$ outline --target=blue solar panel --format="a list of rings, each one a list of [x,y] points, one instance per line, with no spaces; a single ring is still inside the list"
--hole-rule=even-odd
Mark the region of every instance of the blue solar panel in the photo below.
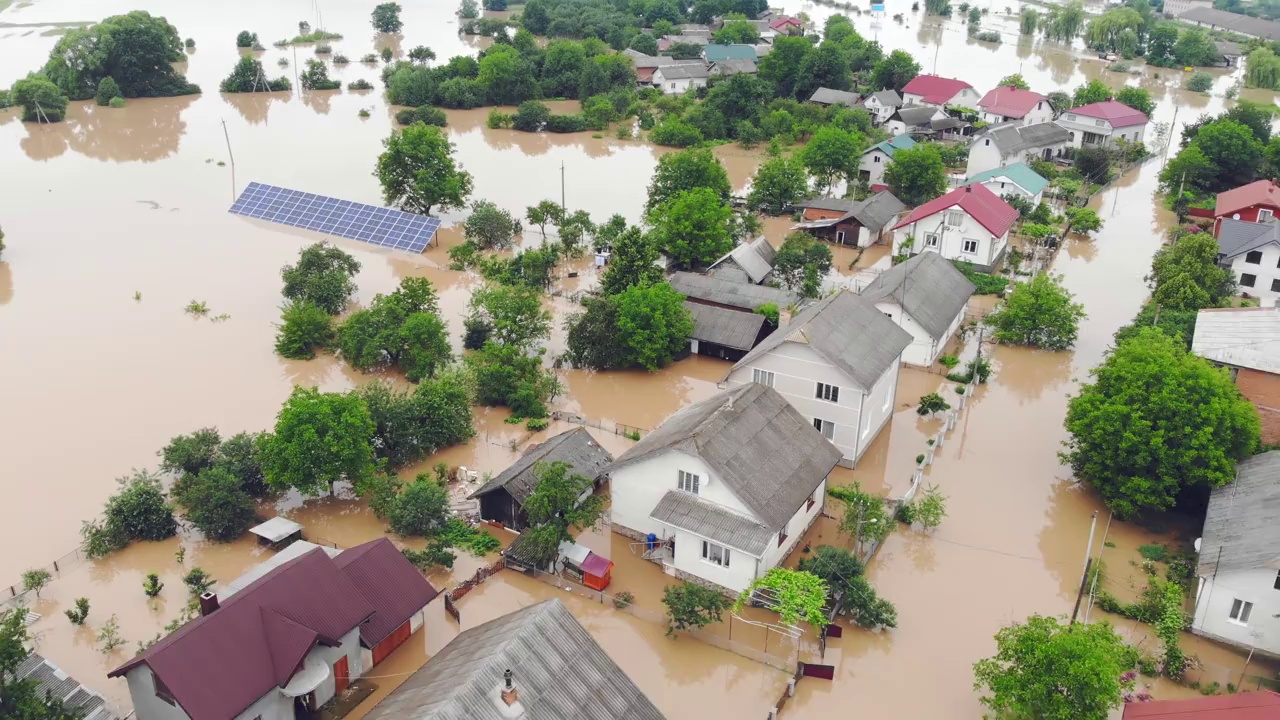
[[[421,254],[442,224],[437,218],[322,196],[254,182],[248,185],[230,209],[231,213],[315,231],[330,235],[367,242],[379,246]]]

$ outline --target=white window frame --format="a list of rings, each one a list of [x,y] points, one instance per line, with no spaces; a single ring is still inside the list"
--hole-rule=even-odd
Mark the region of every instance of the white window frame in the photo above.
[[[980,242],[975,239],[969,239],[967,238],[962,241],[962,247],[961,252],[964,254],[976,255],[980,246]],[[973,249],[969,249],[971,243]]]
[[[696,495],[700,494],[701,479],[700,475],[682,470],[678,470],[678,489]]]
[[[936,248],[940,247],[940,236],[936,233],[925,233],[925,247]]]
[[[1227,621],[1243,627],[1247,627],[1248,623],[1254,603],[1237,598],[1233,598],[1232,606]]]
[[[753,382],[759,384],[772,388],[774,387],[776,376],[775,372],[765,370],[758,368],[752,368],[753,372]]]
[[[945,225],[953,227],[957,227],[963,224],[965,212],[958,210],[947,210],[945,216]]]
[[[836,237],[837,243],[842,245],[845,244],[846,236],[846,231],[842,230],[838,230],[836,233]]]
[[[1259,209],[1258,214],[1258,222],[1263,222],[1272,219],[1274,216],[1274,212],[1269,209]]]
[[[816,382],[815,398],[824,401],[830,402],[834,404],[839,404],[839,399],[840,387],[822,382]]]
[[[730,557],[731,553],[730,548],[703,539],[702,544],[702,561],[709,564],[724,568],[730,567]],[[719,557],[715,557],[718,553]]]
[[[820,418],[814,417],[813,422],[814,428],[820,432],[828,441],[833,441],[835,424],[834,422]]]

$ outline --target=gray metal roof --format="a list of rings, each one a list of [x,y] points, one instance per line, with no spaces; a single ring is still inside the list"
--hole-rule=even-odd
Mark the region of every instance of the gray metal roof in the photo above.
[[[757,558],[761,557],[773,538],[777,537],[777,532],[745,516],[735,513],[720,505],[700,498],[692,493],[679,490],[669,490],[650,514],[653,519],[743,552]]]
[[[669,282],[676,291],[687,297],[708,302],[751,310],[770,303],[775,304],[780,308],[788,307],[797,301],[796,296],[781,289],[762,285],[732,281],[721,278],[681,271],[669,276]]]
[[[1005,155],[1066,142],[1070,141],[1070,131],[1054,122],[1045,122],[1022,126],[1006,124],[991,127],[987,132]]]
[[[1280,569],[1280,485],[1280,452],[1274,450],[1244,459],[1237,464],[1236,481],[1212,491],[1202,533],[1198,571],[1200,575],[1239,570]]]
[[[808,198],[794,205],[798,208],[808,208],[849,212],[860,202],[852,198],[840,198],[819,196]]]
[[[1196,22],[1237,32],[1245,35],[1273,40],[1280,40],[1280,23],[1263,19],[1212,8],[1199,7],[1190,9],[1178,15],[1179,19]]]
[[[908,315],[918,323],[936,340],[943,340],[956,317],[963,311],[976,288],[951,262],[937,253],[922,253],[882,273],[859,294],[872,303],[888,299],[900,304]]]
[[[895,117],[909,126],[921,126],[928,125],[933,117],[939,112],[938,108],[931,106],[925,106],[904,106],[899,108],[895,114]]]
[[[522,505],[537,484],[535,465],[540,462],[565,462],[569,464],[571,474],[578,474],[593,480],[600,476],[603,468],[613,461],[612,455],[595,441],[585,428],[579,427],[559,434],[529,449],[514,463],[469,496],[476,498],[503,486],[516,502]]]
[[[742,73],[749,74],[754,74],[758,72],[758,67],[757,62],[749,59],[729,59],[713,63],[713,70],[725,76]]]
[[[755,383],[748,383],[681,410],[623,454],[609,470],[613,470],[671,450],[682,452],[702,459],[720,481],[771,531],[781,530],[828,475],[842,456],[841,452],[775,390]]]
[[[1220,223],[1218,237],[1219,253],[1229,259],[1262,247],[1273,242],[1280,242],[1280,224],[1272,222],[1262,223],[1223,218]]]
[[[873,97],[882,105],[888,107],[900,107],[903,101],[900,95],[895,90],[886,90],[874,93],[868,96]]]
[[[851,210],[851,214],[865,227],[876,234],[907,208],[898,198],[888,191],[882,191],[856,204]]]
[[[808,101],[825,105],[843,104],[849,107],[855,106],[859,99],[859,95],[855,93],[828,88],[824,87],[820,87],[814,91]]]
[[[559,599],[551,599],[516,611],[463,632],[383,700],[367,715],[368,720],[504,720],[519,716],[527,720],[612,720],[623,718],[642,720],[663,720],[663,714],[615,664]],[[510,668],[523,715],[514,714],[499,698],[504,672]]]
[[[772,271],[777,252],[766,237],[762,236],[751,242],[737,245],[734,249],[711,264],[709,270],[725,264],[733,264],[740,268],[756,283],[764,282]]]
[[[745,351],[749,351],[753,347],[765,320],[763,315],[684,301],[684,307],[693,316],[694,326],[691,337],[702,342],[707,342]]]
[[[653,67],[653,68],[666,66],[687,62],[668,56],[650,56],[635,50],[627,49],[622,52],[632,58],[633,65],[638,68]]]
[[[1192,347],[1193,354],[1216,363],[1271,373],[1280,374],[1280,308],[1251,307],[1247,308],[1218,308],[1201,310],[1197,315]]]
[[[75,679],[37,653],[32,652],[16,667],[14,674],[18,680],[33,680],[37,686],[37,694],[41,697],[47,696],[64,701],[66,709],[79,711],[83,720],[117,720],[118,716],[106,706],[104,698]]]
[[[806,344],[844,374],[864,393],[868,393],[885,371],[899,361],[902,352],[912,341],[911,335],[890,320],[871,303],[848,291],[842,290],[814,304],[771,334],[732,368],[748,366],[758,358],[790,340]]]
[[[690,44],[704,46],[710,43],[710,33],[693,32],[680,35],[670,35],[665,38],[670,45],[681,44]]]
[[[710,74],[708,65],[701,62],[695,62],[691,63],[686,63],[666,65],[655,69],[654,74],[660,74],[663,78],[668,80],[679,79],[690,79],[707,78]]]

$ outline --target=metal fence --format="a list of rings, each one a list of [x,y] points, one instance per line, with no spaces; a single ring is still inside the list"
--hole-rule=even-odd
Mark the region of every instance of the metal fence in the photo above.
[[[616,435],[620,435],[637,440],[649,430],[616,422],[611,420],[586,418],[577,414],[560,411],[553,411],[551,416],[553,421],[561,421],[584,426],[597,428]]]
[[[46,570],[55,581],[65,573],[83,564],[88,557],[82,544],[44,567],[31,568],[27,570]],[[23,582],[19,581],[0,590],[0,611],[25,605],[28,599],[28,595],[34,592],[25,590]]]

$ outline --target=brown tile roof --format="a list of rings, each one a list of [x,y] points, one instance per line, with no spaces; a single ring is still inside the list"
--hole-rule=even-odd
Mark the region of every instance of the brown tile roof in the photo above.
[[[361,628],[361,639],[365,646],[372,648],[391,634],[436,597],[438,592],[385,536],[344,551],[333,559],[375,609],[375,613]]]

